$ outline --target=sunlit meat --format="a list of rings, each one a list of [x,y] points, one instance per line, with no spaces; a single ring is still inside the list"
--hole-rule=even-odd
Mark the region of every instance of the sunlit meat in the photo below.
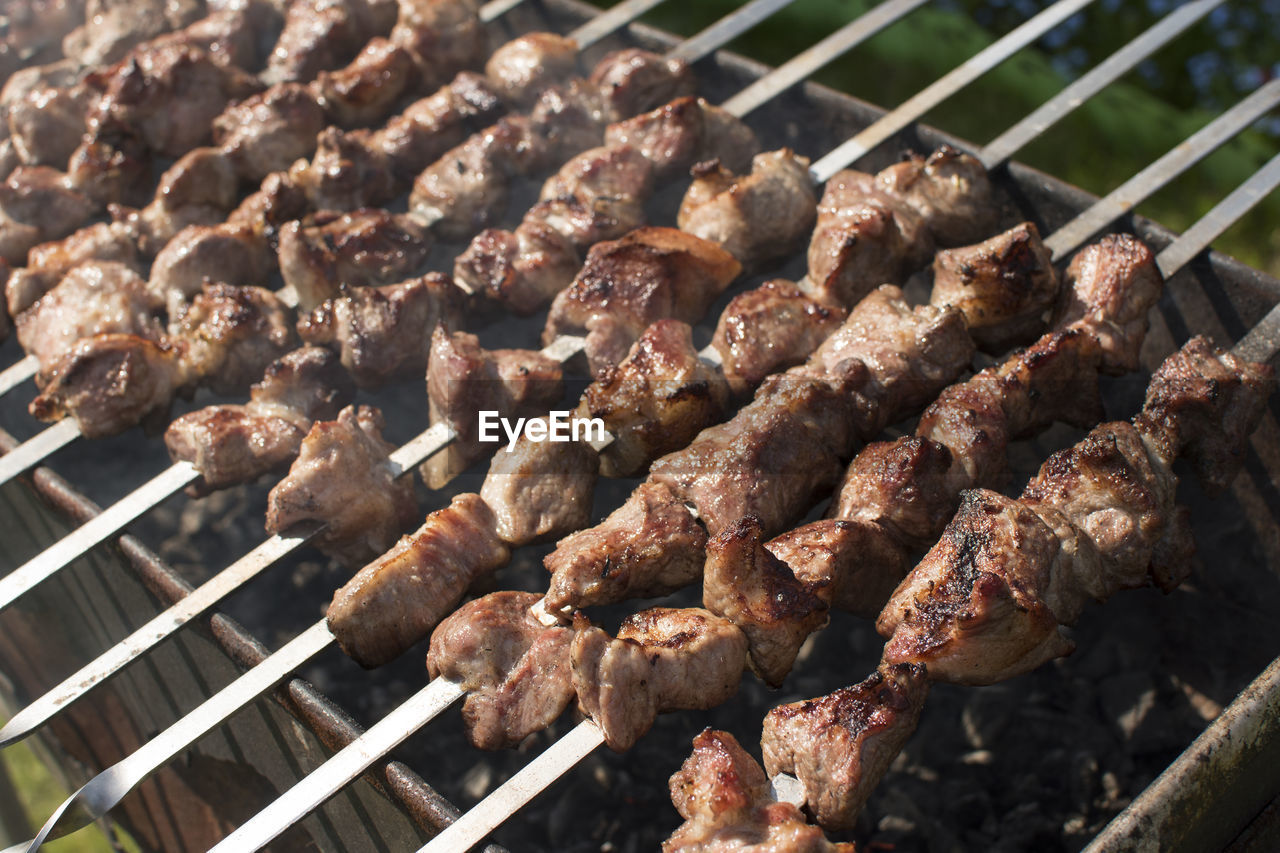
[[[667,319],[652,323],[632,346],[622,363],[601,369],[583,395],[578,412],[580,416],[601,419],[613,440],[601,454],[601,473],[610,477],[642,475],[653,459],[686,445],[705,427],[724,419],[730,391],[720,371],[700,359],[693,345],[691,328],[685,322]]]
[[[127,227],[117,223],[95,223],[59,241],[38,245],[28,252],[28,266],[12,270],[5,284],[6,300],[9,314],[15,317],[60,282],[65,275],[82,262],[94,260],[119,262],[140,274],[141,268],[135,243]]]
[[[559,537],[585,527],[590,521],[593,495],[599,464],[597,452],[583,440],[534,440],[523,435],[513,448],[504,449],[495,455],[479,494],[494,513],[497,533],[504,542],[517,546]]]
[[[754,268],[770,261],[788,257],[797,251],[809,235],[816,219],[817,198],[809,173],[809,161],[787,149],[755,155],[749,174],[740,177],[717,161],[703,162],[695,168],[694,179],[681,204],[678,219],[679,229],[721,245],[747,268]]]
[[[961,310],[976,342],[987,352],[1003,352],[1013,345],[1033,340],[1044,327],[1044,317],[1059,294],[1057,276],[1034,223],[1026,222],[976,245],[938,252],[934,264],[933,304],[949,304]]]
[[[789,803],[775,801],[772,797],[768,780],[761,765],[743,750],[734,737],[726,732],[707,729],[693,739],[694,751],[669,781],[672,802],[685,821],[663,844],[663,853],[718,853],[723,850],[738,853],[854,853],[852,844],[831,844],[818,828],[808,824],[800,810]]]
[[[998,210],[986,170],[976,158],[945,145],[925,157],[913,155],[877,174],[875,183],[887,192],[903,200],[919,213],[939,246],[956,246],[980,240],[995,227]]]
[[[86,86],[82,84],[70,86],[46,86],[37,88],[8,104],[7,117],[10,138],[21,163],[64,167],[74,151],[79,145],[85,132],[85,114],[96,99],[96,93]]]
[[[251,384],[272,363],[296,345],[291,312],[272,292],[260,287],[241,287],[223,283],[206,283],[188,306],[171,322],[170,335],[185,342],[187,346],[184,356],[191,371],[203,378],[203,384],[217,394],[230,395],[238,393]]]
[[[290,180],[288,175],[274,172],[263,180],[258,190],[246,196],[225,220],[228,225],[245,225],[261,236],[274,241],[285,224],[297,220],[322,206],[311,206],[305,192]]]
[[[0,187],[0,257],[15,266],[25,265],[29,250],[38,244],[67,236],[90,216],[93,206],[87,198],[69,186],[64,175],[48,167],[38,166],[21,166],[13,171]]]
[[[661,484],[646,482],[636,488],[626,502],[599,524],[564,537],[543,563],[552,576],[544,602],[548,611],[566,617],[577,608],[669,593],[692,583],[701,576],[707,533],[672,491]]]
[[[400,0],[398,17],[390,35],[391,41],[408,51],[415,64],[418,88],[428,90],[439,87],[460,70],[478,66],[489,51],[486,29],[479,19],[480,4],[475,0]]]
[[[485,64],[485,76],[508,103],[528,105],[546,88],[568,78],[576,69],[578,46],[575,41],[551,32],[535,32],[519,36],[505,43],[496,49]]]
[[[508,561],[509,551],[493,531],[494,517],[482,500],[472,493],[455,497],[449,506],[429,514],[419,530],[400,539],[391,549],[364,567],[337,592],[328,610],[327,623],[345,652],[366,668],[389,662],[415,643],[427,637],[440,621],[452,612],[469,586]]]
[[[411,82],[415,73],[412,57],[404,48],[384,38],[373,38],[349,65],[335,71],[321,71],[309,87],[328,120],[344,127],[356,127],[371,124],[385,116]]]
[[[177,314],[187,302],[199,292],[206,281],[239,286],[266,286],[272,265],[268,242],[246,225],[224,224],[210,226],[192,225],[179,232],[154,259],[148,286],[156,300],[162,300],[168,307],[171,315]]]
[[[490,82],[484,76],[463,71],[434,93],[413,103],[389,120],[368,138],[369,147],[385,157],[386,166],[395,176],[397,185],[405,185],[450,148],[460,143],[473,126],[493,117],[502,109],[502,101]]]
[[[674,99],[657,108],[614,123],[605,130],[605,144],[610,145],[629,145],[640,151],[653,165],[656,178],[667,180],[684,176],[694,164],[713,159],[722,161],[729,170],[738,171],[749,167],[759,144],[752,130],[737,117],[699,98],[690,95]]]
[[[162,329],[156,316],[162,305],[147,289],[147,283],[130,267],[114,261],[89,261],[76,266],[35,303],[17,316],[15,322],[18,339],[27,353],[39,359],[42,374],[48,374],[79,340],[101,333],[123,333],[158,339]]]
[[[371,144],[372,134],[366,130],[343,131],[335,127],[328,127],[315,138],[315,154],[310,160],[300,159],[289,169],[287,183],[306,199],[311,210],[328,211],[348,211],[385,203],[393,197],[397,188],[386,155]]]
[[[288,476],[270,491],[266,528],[275,534],[301,522],[319,522],[325,526],[315,540],[318,547],[347,566],[356,568],[386,551],[416,516],[417,510],[411,478],[395,479],[388,462],[393,446],[382,438],[383,419],[377,408],[347,406],[335,420],[314,423]]]
[[[4,42],[13,52],[30,52],[29,62],[36,63],[55,60],[60,53],[62,40],[85,22],[86,0],[29,0],[29,2],[6,2],[4,10],[8,19]]]
[[[536,351],[510,349],[484,350],[474,335],[461,332],[450,334],[438,326],[433,334],[427,378],[432,423],[446,422],[457,436],[443,452],[435,454],[423,464],[420,472],[430,488],[440,488],[471,464],[499,446],[505,437],[496,426],[497,440],[486,444],[480,441],[478,412],[483,411],[497,412],[497,417],[512,420],[544,414],[563,396],[563,370],[559,363]]]
[[[286,169],[296,160],[312,153],[317,135],[327,124],[325,111],[310,88],[298,83],[283,83],[231,104],[212,119],[212,140],[229,158],[238,173],[248,181],[259,181],[269,173]]]
[[[439,322],[450,328],[459,322],[464,295],[449,278],[439,273],[430,273],[422,277],[380,287],[345,287],[339,296],[327,300],[298,321],[298,331],[305,342],[329,348],[340,354],[342,363],[361,387],[377,388],[394,378],[423,375],[428,365],[431,335]]]
[[[759,519],[749,516],[735,522],[708,542],[703,582],[703,604],[708,610],[728,619],[742,630],[748,641],[750,668],[770,686],[779,687],[790,670],[801,645],[809,634],[824,626],[828,619],[828,603],[795,574],[786,564],[763,546]]]
[[[631,346],[651,323],[665,318],[691,323],[697,322],[715,299],[741,271],[740,263],[718,245],[671,228],[640,228],[615,241],[594,246],[588,254],[586,263],[570,287],[555,297],[543,334],[544,344],[563,334],[587,334],[587,356],[593,371],[622,362]]]
[[[432,634],[426,667],[433,678],[446,678],[459,682],[468,693],[461,710],[469,741],[481,750],[515,746],[529,734],[543,730],[561,715],[575,695],[569,659],[573,630],[563,625],[545,626],[529,612],[538,597],[535,593],[499,591],[467,603],[441,623]]]
[[[651,608],[624,619],[615,638],[576,615],[571,651],[573,681],[580,709],[601,727],[607,745],[618,752],[630,748],[652,725],[660,711],[712,708],[730,699],[737,690],[746,657],[747,642],[741,631],[728,621],[700,608]]]
[[[747,394],[769,375],[802,362],[845,320],[847,312],[842,308],[820,302],[807,295],[792,283],[781,279],[774,279],[734,297],[721,315],[711,343],[721,357],[723,372],[736,394]]]
[[[284,26],[261,77],[268,83],[310,80],[320,71],[337,68],[350,61],[372,36],[389,33],[396,20],[396,3],[388,0],[301,0],[289,4],[285,12]]]
[[[111,207],[112,216],[131,231],[139,249],[144,255],[153,256],[169,243],[181,230],[191,225],[213,225],[222,223],[239,200],[240,182],[232,162],[221,150],[210,147],[199,147],[182,156],[162,175],[151,201],[138,211],[118,205]]]
[[[263,475],[287,466],[296,457],[313,421],[333,419],[353,399],[355,388],[330,351],[314,347],[304,347],[284,355],[266,368],[262,380],[251,387],[249,403],[209,406],[179,417],[169,425],[164,438],[172,459],[190,462],[201,476],[187,491],[196,496],[241,483],[253,482]]]
[[[340,295],[340,286],[362,286],[387,284],[407,278],[420,270],[429,254],[431,243],[424,229],[410,216],[369,209],[346,214],[320,214],[313,224],[293,223],[282,229],[278,249],[279,266],[285,283],[296,290],[300,309],[310,311],[327,299]]]
[[[832,607],[847,611],[866,619],[874,619],[910,566],[901,544],[882,527],[873,523],[840,519],[821,519],[786,532],[764,543],[766,549],[785,564],[806,587]]]
[[[851,828],[867,798],[915,728],[929,689],[924,667],[913,665],[885,666],[860,683],[817,698],[783,705],[772,710],[765,718],[762,745],[765,768],[771,777],[780,773],[791,773],[804,785],[808,807],[822,826],[829,829]]]
[[[692,94],[695,83],[686,63],[679,59],[669,59],[638,48],[627,48],[608,55],[595,66],[588,80],[604,97],[610,106],[613,121],[637,115],[675,98]]]
[[[90,0],[84,5],[84,13],[79,20],[81,25],[67,35],[62,44],[64,55],[75,60],[82,68],[110,64],[122,59],[131,48],[165,34],[171,39],[179,28],[194,24],[204,5],[195,0]]]

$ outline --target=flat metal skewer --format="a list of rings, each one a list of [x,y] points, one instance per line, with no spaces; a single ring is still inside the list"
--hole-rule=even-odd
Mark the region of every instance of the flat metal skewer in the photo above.
[[[421,849],[418,853],[436,853],[440,851],[465,851],[483,839],[529,801],[603,743],[605,735],[589,718],[541,753],[537,759],[473,807]],[[1261,188],[1275,186],[1279,179],[1264,169],[1257,173],[1157,256],[1156,263],[1166,277],[1181,267],[1172,262],[1180,258],[1184,263],[1197,255],[1230,224],[1229,215],[1241,216],[1267,195]],[[1270,359],[1280,350],[1280,308],[1278,304],[1235,349],[1237,354],[1257,360]],[[774,791],[795,791],[800,782],[784,773],[771,781]],[[1064,252],[1073,251],[1094,233],[1088,232],[1073,246],[1064,246]],[[1084,214],[1107,202],[1102,198]]]
[[[58,711],[194,618],[309,538],[281,540],[294,543],[288,547],[265,547],[280,537],[274,537],[233,565],[235,580],[224,584],[219,574],[108,651],[19,712],[0,731],[0,748],[24,737]],[[113,522],[100,525],[93,536],[85,536],[76,548],[68,548],[44,565],[45,555],[39,555],[27,565],[41,561],[39,568],[19,567],[26,577],[44,579],[167,497],[158,490],[148,500],[128,501],[128,509],[119,509]],[[397,477],[446,447],[455,437],[446,425],[439,424],[422,433],[391,455],[391,467]],[[723,21],[712,25],[722,39],[728,40],[758,21],[759,9],[786,5],[780,0],[756,0],[728,16],[741,22],[734,28],[724,27]],[[567,361],[584,348],[585,338],[562,335],[542,350],[544,354],[560,362]],[[690,40],[699,41],[702,56],[716,48],[699,35]],[[14,595],[22,594],[15,583]]]
[[[0,396],[15,388],[36,375],[39,369],[39,359],[32,355],[28,355],[0,373]]]

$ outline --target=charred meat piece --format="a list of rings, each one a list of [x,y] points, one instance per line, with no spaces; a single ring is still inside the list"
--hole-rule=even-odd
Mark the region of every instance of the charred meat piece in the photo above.
[[[226,218],[226,225],[246,225],[273,244],[277,242],[280,229],[287,223],[301,218],[311,212],[312,208],[304,191],[285,173],[273,173],[263,180],[258,190],[245,197],[241,202]]]
[[[38,244],[68,236],[91,215],[94,205],[87,197],[69,186],[66,176],[48,167],[38,166],[21,166],[14,170],[0,187],[0,258],[17,267],[26,263],[28,251]]]
[[[385,162],[394,175],[398,184],[407,184],[450,148],[460,143],[471,126],[494,116],[501,108],[502,102],[489,81],[480,75],[464,71],[434,93],[415,102],[390,119],[369,137],[369,146],[385,156]]]
[[[266,528],[276,534],[300,522],[313,521],[325,524],[315,543],[326,553],[350,567],[360,566],[387,550],[417,513],[411,479],[396,480],[387,462],[394,447],[382,438],[383,419],[377,408],[348,406],[334,420],[314,423],[287,477],[270,491]]]
[[[270,84],[313,79],[322,70],[338,68],[354,58],[359,50],[372,36],[387,33],[395,22],[395,4],[374,0],[300,0],[289,4],[285,12],[284,26],[261,77]]]
[[[153,171],[154,152],[148,147],[146,140],[123,127],[113,127],[105,131],[87,133],[67,163],[66,185],[85,198],[94,211],[117,203],[136,206],[147,203]]]
[[[315,142],[315,152],[311,160],[299,160],[288,170],[289,181],[301,191],[313,210],[340,212],[354,210],[388,202],[396,193],[395,179],[387,156],[373,144],[374,135],[365,130],[344,131],[330,126],[320,133]]]
[[[168,344],[129,334],[109,333],[80,340],[45,373],[42,391],[30,404],[30,413],[40,420],[52,421],[74,416],[84,437],[95,438],[117,434],[139,423],[161,425],[174,396],[187,388],[194,378],[188,374],[178,353]]]
[[[440,488],[495,446],[481,443],[478,412],[495,412],[499,418],[514,420],[544,413],[563,395],[563,371],[560,364],[536,351],[524,350],[484,350],[474,335],[459,332],[451,335],[438,326],[433,334],[427,379],[432,424],[443,420],[454,430],[456,438],[443,453],[436,454],[423,463],[421,473],[430,488]]]
[[[462,69],[477,67],[489,51],[486,30],[479,18],[479,3],[475,0],[400,0],[398,20],[391,32],[391,41],[408,51],[415,62],[418,89],[435,89]]]
[[[494,517],[482,500],[472,493],[456,496],[449,506],[431,513],[417,531],[400,539],[391,549],[363,568],[336,594],[328,610],[328,626],[345,652],[368,669],[390,661],[414,644],[427,638],[444,617],[452,612],[470,584],[507,562],[509,551],[494,533]]]
[[[95,223],[62,240],[38,245],[29,252],[27,267],[12,270],[5,285],[7,307],[10,315],[16,317],[57,284],[74,268],[83,262],[93,260],[118,262],[137,272],[142,271],[135,244],[127,228],[117,223]]]
[[[792,573],[812,592],[835,607],[868,619],[874,619],[910,567],[900,545],[881,526],[870,523],[837,519],[823,519],[793,529],[765,543],[765,548],[788,566]]]
[[[270,291],[257,287],[240,287],[220,283],[205,285],[189,306],[172,324],[170,334],[186,343],[184,357],[191,372],[203,378],[203,383],[217,394],[232,395],[244,389],[270,365],[294,346],[296,342],[289,309]]]
[[[327,125],[325,112],[312,90],[298,83],[282,83],[230,105],[213,119],[213,141],[228,155],[239,174],[249,181],[259,181],[269,173],[286,169],[298,158],[312,154],[317,134]]]
[[[718,244],[727,250],[747,268],[754,268],[773,260],[788,257],[800,248],[815,223],[817,198],[809,175],[809,161],[787,149],[755,155],[748,175],[738,177],[718,161],[702,162],[694,170],[694,179],[681,204],[678,220],[680,229]]]
[[[745,394],[752,390],[767,376],[802,362],[845,320],[847,313],[843,308],[822,303],[805,294],[792,283],[781,279],[774,279],[734,297],[721,315],[712,340],[712,345],[720,356],[724,374],[736,394]]]
[[[267,240],[248,226],[223,223],[211,226],[193,225],[182,230],[158,254],[152,266],[148,286],[156,300],[165,302],[172,316],[178,314],[191,298],[198,294],[206,281],[239,286],[262,286],[267,284],[271,268],[271,256]]]
[[[932,238],[919,213],[904,201],[889,195],[877,187],[874,176],[847,169],[828,180],[818,207],[818,214],[808,251],[808,275],[802,284],[810,294],[825,302],[846,306],[853,306],[866,294],[881,284],[901,282],[909,271],[919,266],[932,254]]]
[[[339,215],[319,215],[313,225],[291,224],[282,229],[278,253],[279,265],[285,283],[297,291],[299,308],[309,312],[326,300],[340,295],[340,286],[382,285],[407,278],[423,267],[431,246],[427,233],[411,216],[370,209]]]
[[[812,853],[854,853],[852,844],[830,844],[818,828],[807,824],[804,815],[794,805],[773,800],[764,770],[728,732],[706,729],[693,739],[694,750],[670,781],[671,800],[685,821],[663,844],[663,853],[713,853],[717,851]]]
[[[361,387],[376,388],[397,377],[424,374],[428,365],[431,334],[437,325],[455,326],[460,317],[464,295],[448,277],[437,272],[404,282],[378,287],[343,287],[341,295],[327,300],[298,321],[298,333],[308,343],[328,347],[340,354],[342,363]]]
[[[543,335],[544,344],[563,334],[587,334],[587,355],[593,371],[622,362],[630,347],[653,321],[671,318],[691,324],[701,318],[713,301],[741,271],[740,265],[729,253],[712,243],[671,228],[641,228],[618,240],[594,246],[588,254],[586,263],[571,286],[555,298]]]
[[[572,280],[580,267],[580,259],[574,243],[543,221],[525,221],[513,232],[489,228],[476,236],[463,254],[455,260],[454,277],[472,293],[483,293],[497,299],[513,312],[523,315],[533,314],[544,306]]]
[[[551,32],[533,32],[516,37],[496,49],[485,64],[485,76],[508,103],[529,105],[542,90],[569,77],[576,68],[578,46],[575,41]]]
[[[976,245],[938,252],[934,264],[933,304],[949,304],[962,311],[974,339],[985,352],[1003,352],[1013,345],[1034,339],[1043,327],[1044,317],[1057,298],[1059,281],[1034,223],[1025,222],[1005,232]]]
[[[682,176],[696,163],[712,160],[723,161],[729,169],[736,171],[748,168],[759,145],[753,132],[740,119],[700,98],[685,96],[671,101],[657,108],[610,125],[605,132],[606,145],[628,144],[639,150],[653,165],[655,173],[662,181]]]
[[[601,473],[612,478],[642,474],[653,459],[686,445],[700,430],[725,418],[730,390],[719,370],[701,360],[693,345],[691,327],[679,320],[659,320],[647,328],[617,367],[603,367],[583,395],[578,415],[602,420],[613,440],[601,455]]]
[[[651,608],[624,619],[615,638],[576,615],[571,651],[573,682],[581,710],[599,725],[609,748],[622,752],[631,747],[652,725],[658,713],[670,710],[712,708],[729,699],[737,690],[746,657],[747,642],[741,631],[728,621],[700,608]]]
[[[928,156],[913,155],[877,174],[876,183],[888,193],[903,200],[919,213],[938,244],[945,247],[963,245],[980,239],[994,228],[997,209],[986,170],[976,158],[944,145]]]
[[[155,316],[161,305],[147,290],[147,283],[130,267],[115,261],[87,261],[75,267],[54,287],[16,317],[15,323],[18,339],[27,353],[40,360],[42,376],[47,376],[78,341],[103,333],[120,333],[158,339],[162,329]]]
[[[1063,284],[1066,297],[1055,316],[1054,325],[1060,328],[1075,327],[1097,337],[1103,354],[1103,368],[1109,373],[1121,373],[1136,370],[1139,365],[1139,351],[1146,334],[1148,310],[1158,299],[1164,283],[1152,252],[1143,242],[1129,234],[1110,234],[1081,250],[1072,260],[1065,273]]]
[[[287,466],[296,457],[313,421],[332,419],[353,399],[355,388],[330,351],[314,347],[303,347],[284,355],[266,368],[262,380],[251,387],[249,403],[208,406],[180,417],[171,423],[164,436],[172,460],[190,462],[201,476],[188,490],[194,497],[234,485],[253,481],[265,474]]]
[[[111,69],[102,84],[104,93],[88,123],[90,135],[110,137],[115,133],[136,133],[150,150],[162,156],[177,157],[200,145],[208,144],[212,137],[212,122],[231,102],[243,99],[260,89],[258,82],[244,71],[221,64],[208,52],[191,45],[172,43],[134,52]]]
[[[848,519],[875,525],[909,548],[923,549],[929,547],[954,513],[958,491],[949,488],[952,480],[961,476],[952,472],[953,465],[964,467],[953,455],[947,443],[917,436],[910,436],[891,442],[875,442],[861,450],[843,477],[830,513],[833,518]],[[985,477],[997,477],[1005,470],[1004,453],[1008,442],[996,440],[998,448],[990,454],[998,468],[998,473],[981,473]],[[977,437],[988,423],[976,409],[965,409],[975,415],[974,443],[983,451]],[[1005,432],[993,427],[994,437]]]
[[[554,552],[546,557],[543,564],[552,575],[544,603],[548,612],[566,616],[576,608],[666,594],[696,581],[702,573],[706,533],[671,490],[660,484],[646,482],[638,486],[625,503],[596,526],[562,538]]]
[[[861,683],[817,698],[783,705],[772,710],[765,718],[762,746],[765,767],[770,776],[785,772],[795,775],[805,788],[808,808],[825,829],[851,828],[867,798],[916,727],[929,688],[923,667],[911,665],[884,666]]]
[[[584,528],[590,520],[593,493],[599,465],[598,453],[584,441],[531,440],[526,433],[513,446],[496,454],[479,494],[494,512],[497,533],[504,542],[516,546],[556,538]]]
[[[431,677],[457,680],[468,694],[461,710],[469,741],[479,749],[498,749],[516,745],[528,735],[546,729],[568,706],[574,695],[569,652],[574,631],[564,625],[544,626],[529,611],[539,596],[526,592],[499,591],[467,603],[442,622],[433,633],[426,664]]]
[[[135,234],[139,249],[146,255],[153,256],[165,246],[183,229],[190,225],[213,225],[222,223],[239,199],[239,180],[232,161],[219,148],[201,147],[187,153],[163,174],[151,202],[138,211],[114,205],[111,209],[112,217]]]
[[[666,58],[638,48],[628,48],[610,54],[597,63],[588,80],[604,97],[615,120],[637,115],[675,98],[693,93],[694,81],[687,64],[683,60]]]
[[[406,49],[384,38],[374,38],[368,42],[351,63],[336,71],[321,71],[309,87],[314,99],[323,109],[325,117],[343,127],[357,127],[375,123],[386,115],[410,83],[415,72],[412,56]]]
[[[779,687],[790,670],[801,645],[810,634],[825,626],[828,620],[828,603],[793,572],[786,563],[764,547],[760,521],[749,516],[738,520],[708,542],[703,582],[703,605],[710,611],[730,620],[742,630],[748,642],[750,668],[770,687]]]

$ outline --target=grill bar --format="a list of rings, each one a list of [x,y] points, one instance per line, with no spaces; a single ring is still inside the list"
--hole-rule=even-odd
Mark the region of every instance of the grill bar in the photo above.
[[[502,824],[539,793],[604,743],[604,733],[592,720],[586,719],[545,750],[521,772],[496,789],[422,848],[419,853],[469,849]],[[1206,248],[1221,232],[1265,197],[1264,186],[1274,187],[1280,180],[1263,169],[1257,173],[1160,253],[1156,261],[1163,275],[1170,276]],[[1271,327],[1267,345],[1255,345],[1256,355],[1245,356],[1270,360],[1280,349],[1280,305],[1253,330]],[[1061,236],[1069,224],[1044,240],[1047,246],[1056,239],[1059,256],[1069,254],[1079,248],[1094,232],[1083,233],[1076,228],[1077,242],[1068,244]],[[1161,173],[1163,179],[1142,185],[1140,199],[1152,194],[1176,174]],[[782,778],[774,783],[775,789],[794,790],[801,783],[786,774],[780,774]],[[1104,197],[1082,215],[1082,219],[1098,208],[1109,209],[1108,200]],[[541,780],[543,788],[530,789],[530,781]],[[1146,808],[1159,810],[1163,807],[1150,802]],[[319,776],[326,768],[322,766],[312,776]],[[1243,342],[1235,349],[1242,356]],[[1134,824],[1138,817],[1130,817],[1127,822]],[[311,783],[309,777],[299,785]]]

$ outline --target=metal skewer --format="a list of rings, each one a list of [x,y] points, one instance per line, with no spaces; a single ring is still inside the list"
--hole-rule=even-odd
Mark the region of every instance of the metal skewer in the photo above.
[[[466,850],[480,841],[551,783],[605,742],[604,733],[594,721],[586,719],[544,751],[522,771],[492,792],[422,848],[419,853]],[[1218,234],[1257,203],[1280,182],[1280,174],[1269,173],[1269,167],[1280,161],[1279,156],[1267,167],[1257,173],[1157,256],[1156,262],[1163,275],[1169,276],[1206,248]],[[1255,360],[1270,360],[1280,349],[1280,306],[1276,306],[1235,349],[1236,354]],[[1170,173],[1147,168],[1131,182],[1138,186],[1137,178],[1145,176],[1143,199],[1180,170]],[[785,773],[770,781],[774,791],[795,790],[801,783]],[[1075,228],[1078,242],[1073,245],[1059,238],[1060,254],[1068,254],[1096,232]],[[1098,201],[1073,222],[1083,219],[1096,209],[1113,209],[1105,198]],[[530,789],[529,779],[544,780],[540,786]],[[313,777],[327,770],[327,763],[312,773]],[[1048,239],[1060,237],[1061,229]],[[528,780],[520,777],[529,770]],[[259,813],[245,827],[257,820]]]
[[[58,711],[139,656],[314,535],[304,536],[273,536],[116,645],[12,717],[0,731],[0,748],[24,737]],[[126,509],[110,508],[113,518],[77,540],[77,546],[62,549],[60,543],[54,546],[60,553],[46,559],[48,550],[0,581],[0,610],[30,588],[153,506],[149,499],[164,500],[159,491],[135,503],[125,498]],[[448,446],[455,437],[446,424],[437,424],[392,453],[391,465],[397,476]],[[543,349],[544,355],[564,363],[584,348],[584,338],[562,336]],[[736,12],[746,27],[765,0],[758,0]],[[814,54],[803,55],[782,67],[794,69],[798,61],[811,72],[816,69]],[[890,4],[903,15],[920,4],[923,0],[891,0]],[[723,22],[713,25],[726,41],[737,35],[722,26]],[[693,37],[703,42],[703,54],[716,49],[699,36]],[[782,0],[768,0],[770,5],[778,5]]]

